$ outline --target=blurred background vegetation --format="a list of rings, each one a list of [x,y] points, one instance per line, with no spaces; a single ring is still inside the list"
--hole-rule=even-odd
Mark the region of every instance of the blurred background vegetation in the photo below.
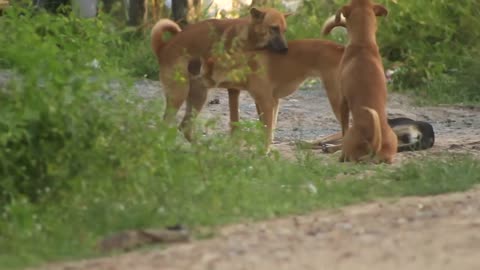
[[[478,28],[480,24],[480,6],[476,0],[468,0],[460,2],[440,1],[425,2],[412,0],[379,0],[375,2],[384,4],[389,9],[389,15],[378,22],[379,28],[377,35],[379,45],[386,69],[393,68],[397,70],[393,77],[394,82],[392,86],[393,90],[406,91],[412,93],[420,102],[431,103],[479,103],[480,95],[478,89],[480,73],[480,32]],[[296,16],[292,16],[289,20],[289,31],[291,38],[307,38],[318,37],[324,20],[348,1],[336,0],[304,0]],[[345,33],[338,31],[333,39],[345,43]]]
[[[377,0],[388,8],[391,13],[386,18],[379,20],[378,42],[384,59],[386,68],[394,70],[392,89],[409,92],[425,102],[448,103],[476,103],[480,99],[477,93],[477,81],[480,63],[480,33],[477,29],[480,24],[480,6],[476,0],[467,0],[461,3],[445,1],[435,1],[431,3],[422,3],[411,0]],[[288,19],[288,39],[313,38],[330,38],[342,43],[346,42],[346,34],[337,30],[332,37],[321,37],[320,32],[324,20],[335,12],[345,1],[339,0],[256,0],[248,4],[241,0],[225,1],[217,0],[217,2],[233,2],[227,7],[234,7],[229,10],[221,10],[211,1],[175,0],[170,2],[105,0],[98,3],[99,14],[102,21],[108,18],[107,23],[116,27],[130,47],[126,52],[123,47],[119,50],[123,55],[119,60],[123,66],[128,67],[130,74],[137,77],[144,76],[156,80],[156,64],[151,55],[148,38],[148,30],[159,17],[170,17],[183,25],[214,16],[218,17],[234,17],[247,14],[249,6],[273,6],[283,10],[289,8],[296,13]],[[51,11],[61,3],[67,4],[68,0],[37,0],[40,6],[46,7]]]

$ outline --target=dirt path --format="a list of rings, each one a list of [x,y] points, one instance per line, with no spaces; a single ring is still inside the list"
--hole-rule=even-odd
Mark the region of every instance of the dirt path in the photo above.
[[[401,269],[418,270],[431,269],[449,269],[476,270],[480,268],[480,188],[468,192],[421,198],[404,198],[394,202],[380,202],[360,205],[329,211],[322,211],[303,216],[291,217],[251,224],[230,225],[218,231],[216,238],[171,246],[163,250],[137,251],[113,257],[72,263],[50,265],[42,269],[85,270],[103,269],[116,270],[227,270],[336,269],[378,270]],[[414,107],[404,96],[392,94],[389,103],[389,115],[393,117],[402,116],[432,122],[436,133],[436,146],[428,151],[399,154],[397,163],[418,156],[444,152],[467,152],[480,157],[480,108],[442,107]],[[280,111],[275,147],[286,157],[294,151],[291,141],[312,139],[338,131],[338,125],[332,114],[323,91],[319,91],[319,85],[313,85],[309,91],[299,91],[284,101]],[[225,92],[212,91],[208,101],[219,100],[207,106],[202,114],[204,118],[218,117],[219,125],[213,132],[228,132],[227,97]],[[136,84],[144,98],[157,98],[160,94],[156,83],[143,81]],[[242,93],[241,110],[243,119],[253,119],[257,116],[252,100]]]
[[[217,236],[213,239],[172,246],[164,250],[155,250],[129,253],[115,257],[46,267],[43,269],[84,270],[108,269],[113,270],[246,270],[338,269],[377,270],[402,269],[417,270],[433,269],[438,270],[446,269],[478,270],[480,266],[480,188],[468,192],[422,198],[413,197],[401,199],[393,203],[386,202],[358,205],[337,210],[316,212],[305,216],[292,217],[252,224],[244,224],[231,226],[221,229]]]
[[[390,118],[405,116],[417,120],[427,121],[433,125],[436,137],[435,147],[427,151],[400,153],[396,161],[402,161],[414,157],[443,152],[457,152],[470,153],[480,158],[480,107],[441,106],[437,107],[423,107],[415,106],[406,96],[390,92],[388,104],[388,114]],[[298,91],[283,100],[279,111],[278,124],[275,133],[274,147],[287,157],[293,156],[294,148],[292,142],[299,140],[310,140],[331,134],[339,131],[340,127],[332,112],[324,91],[318,82],[307,86],[303,86],[302,91]],[[209,95],[209,102],[201,113],[202,118],[213,118],[218,120],[218,128],[209,132],[221,132],[228,133],[228,98],[225,90],[212,90]],[[257,119],[257,114],[253,101],[246,92],[242,92],[240,103],[241,119]],[[149,98],[161,97],[158,83],[146,80],[137,83],[137,88],[142,96]],[[325,155],[320,151],[315,151],[319,155]]]

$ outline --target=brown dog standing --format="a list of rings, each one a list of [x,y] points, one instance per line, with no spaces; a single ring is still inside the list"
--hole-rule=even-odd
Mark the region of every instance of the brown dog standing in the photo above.
[[[284,35],[286,28],[285,14],[271,8],[252,8],[248,18],[218,20],[214,19],[207,20],[188,26],[182,31],[176,23],[167,19],[163,19],[157,22],[151,31],[152,43],[152,48],[156,55],[160,66],[160,80],[163,85],[166,98],[166,107],[164,119],[169,122],[174,122],[177,111],[189,95],[189,87],[187,67],[192,58],[208,59],[211,55],[215,45],[222,41],[228,50],[234,43],[237,49],[242,50],[266,49],[277,52],[284,52],[288,50],[287,43]],[[192,113],[200,111],[207,97],[207,92],[200,88],[189,101],[186,109]],[[163,38],[164,32],[169,32],[175,35],[166,43]],[[189,123],[185,117],[180,126],[184,127]],[[185,132],[186,139],[190,139],[190,132]],[[203,85],[196,84],[197,89]]]
[[[221,87],[247,90],[255,101],[260,119],[266,127],[267,138],[266,143],[267,149],[273,138],[273,132],[275,128],[279,106],[279,99],[287,96],[296,91],[304,80],[310,77],[319,77],[324,84],[331,106],[338,120],[340,116],[340,99],[337,75],[344,50],[343,46],[330,41],[315,39],[297,40],[288,42],[289,52],[285,54],[279,54],[263,50],[244,54],[252,71],[244,80],[234,82],[229,80],[227,74],[233,69],[237,68],[221,61],[217,62],[211,58],[203,68],[203,75],[209,87]],[[230,113],[232,122],[238,121],[238,94],[232,95],[230,89],[229,93]]]
[[[346,26],[349,38],[340,66],[339,80],[342,99],[340,113],[342,132],[344,136],[341,161],[359,161],[372,157],[377,161],[391,163],[397,151],[397,137],[388,124],[386,114],[386,105],[387,91],[382,61],[376,41],[376,35],[377,25],[376,16],[386,16],[388,12],[385,7],[373,3],[369,0],[352,0],[350,4],[342,7],[336,14],[333,20],[328,21],[324,28],[327,34],[334,26]],[[349,117],[351,111],[353,120],[352,127],[349,128]],[[342,14],[345,20],[342,19]]]

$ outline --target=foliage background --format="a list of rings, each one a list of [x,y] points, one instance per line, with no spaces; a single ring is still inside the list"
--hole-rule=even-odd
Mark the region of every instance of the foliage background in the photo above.
[[[460,2],[446,1],[442,0],[429,2],[410,0],[379,0],[375,2],[385,5],[389,11],[389,16],[379,19],[377,39],[386,68],[399,67],[398,72],[394,74],[393,90],[412,92],[422,103],[478,103],[480,99],[478,88],[479,83],[480,51],[480,6],[477,0],[467,0]],[[319,37],[324,20],[336,12],[339,7],[348,2],[341,0],[304,0],[302,8],[288,22],[289,37],[293,39]],[[331,38],[340,42],[346,42],[344,33],[338,30]]]

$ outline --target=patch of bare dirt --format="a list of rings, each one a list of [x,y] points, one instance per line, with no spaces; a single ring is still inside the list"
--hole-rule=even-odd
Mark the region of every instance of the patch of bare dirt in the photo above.
[[[455,153],[469,153],[480,158],[480,107],[464,106],[431,106],[425,107],[415,106],[411,100],[403,95],[395,93],[389,93],[388,110],[389,117],[408,117],[415,120],[427,121],[433,125],[436,137],[434,148],[425,151],[398,153],[396,160],[400,162],[411,158],[446,152]],[[310,140],[325,136],[340,131],[340,126],[333,114],[321,84],[317,83],[306,86],[303,86],[301,90],[286,98],[282,102],[279,112],[277,128],[275,134],[274,147],[287,157],[294,157],[295,146],[291,142],[302,140]],[[202,118],[217,119],[218,124],[217,129],[208,132],[221,132],[228,133],[229,128],[228,103],[227,92],[223,89],[210,91],[208,102],[201,114]],[[242,92],[240,102],[241,119],[257,119],[257,114],[253,100],[246,92]],[[145,97],[162,97],[159,83],[144,80],[136,85],[140,94]],[[328,155],[318,150],[314,152],[320,156]]]

